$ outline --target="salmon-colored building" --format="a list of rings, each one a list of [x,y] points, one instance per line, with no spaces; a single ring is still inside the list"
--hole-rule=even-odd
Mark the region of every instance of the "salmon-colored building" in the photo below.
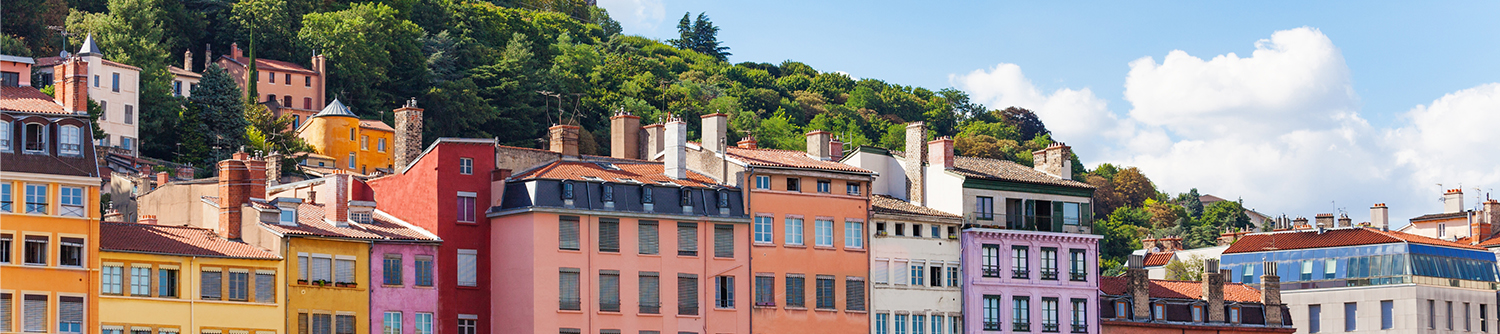
[[[216,62],[231,75],[242,90],[246,89],[249,81],[254,80],[257,84],[257,102],[276,101],[280,108],[274,109],[278,117],[285,114],[293,115],[294,126],[305,121],[325,106],[326,100],[325,92],[327,67],[324,55],[314,55],[310,61],[311,69],[290,62],[260,58],[255,59],[257,76],[253,79],[248,77],[249,58],[244,56],[243,51],[235,44],[231,44],[230,54],[221,56]]]

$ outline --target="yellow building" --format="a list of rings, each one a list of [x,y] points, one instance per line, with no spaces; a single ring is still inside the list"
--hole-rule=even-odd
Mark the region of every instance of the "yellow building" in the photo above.
[[[169,334],[269,334],[285,333],[284,288],[285,275],[280,257],[262,248],[226,238],[209,229],[195,227],[154,225],[154,216],[144,215],[138,223],[104,222],[100,224],[100,244],[99,299],[100,327],[104,334],[140,333]]]
[[[381,121],[360,119],[338,100],[334,100],[320,112],[312,116],[297,129],[297,135],[311,145],[321,155],[334,159],[333,167],[360,174],[371,174],[380,169],[391,171],[394,163],[394,129]]]
[[[58,95],[63,97],[61,105],[51,97],[30,87],[0,87],[0,332],[57,333],[98,333],[97,283],[91,271],[98,268],[100,178],[88,116],[82,112],[87,98],[87,68],[81,60],[74,58],[57,65]],[[0,56],[0,62],[16,62],[9,56]]]

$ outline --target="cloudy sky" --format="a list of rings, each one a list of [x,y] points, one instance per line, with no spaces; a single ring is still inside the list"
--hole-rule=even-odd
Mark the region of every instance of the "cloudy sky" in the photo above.
[[[819,69],[935,89],[956,86],[991,108],[1019,106],[1037,111],[1057,139],[1070,144],[1090,168],[1105,162],[1139,167],[1165,191],[1175,194],[1196,187],[1202,192],[1239,199],[1262,213],[1305,216],[1345,209],[1356,221],[1367,220],[1371,204],[1388,203],[1395,226],[1414,216],[1441,211],[1441,189],[1463,187],[1470,208],[1500,184],[1500,20],[1492,19],[1500,5],[1495,1],[1414,5],[1397,3],[1260,1],[1225,4],[1189,2],[1135,2],[1124,4],[868,1],[713,1],[599,0],[627,33],[665,40],[676,37],[675,25],[685,12],[706,12],[721,29],[720,40],[732,50],[731,62],[799,60]]]

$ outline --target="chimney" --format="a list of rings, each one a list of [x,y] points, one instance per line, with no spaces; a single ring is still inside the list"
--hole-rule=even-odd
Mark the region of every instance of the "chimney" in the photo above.
[[[313,78],[316,89],[314,99],[313,109],[320,110],[325,107],[327,102],[325,88],[326,90],[327,71],[326,58],[321,53],[312,57],[311,61],[312,71],[319,73]]]
[[[1202,297],[1207,301],[1207,322],[1217,322],[1221,323],[1225,321],[1224,298],[1223,292],[1225,275],[1219,270],[1219,260],[1211,258],[1203,261],[1204,270],[1202,284]]]
[[[418,108],[415,98],[411,98],[403,107],[394,110],[395,135],[394,142],[394,169],[398,171],[404,169],[410,164],[421,154],[423,141],[422,135],[423,127],[423,109]]]
[[[701,144],[705,149],[714,152],[722,152],[727,141],[726,135],[727,131],[728,115],[721,113],[714,113],[701,116],[702,133]]]
[[[139,216],[137,223],[141,224],[152,225],[158,225],[158,219],[156,215],[143,215],[145,214]]]
[[[212,54],[211,44],[205,44],[205,49],[204,68],[205,72],[210,64],[211,65],[214,61]]]
[[[1389,210],[1384,203],[1379,203],[1374,205],[1370,208],[1371,212],[1370,219],[1372,225],[1377,226],[1383,231],[1389,231]]]
[[[266,166],[266,184],[268,187],[275,186],[280,184],[282,154],[273,152],[265,158]]]
[[[1304,217],[1298,217],[1294,219],[1293,219],[1292,223],[1293,225],[1293,229],[1298,229],[1307,226],[1311,227],[1308,224],[1308,220]]]
[[[654,160],[656,155],[665,149],[664,126],[662,123],[648,125],[643,127],[643,131],[646,136],[646,145],[641,149],[642,155],[642,159],[647,160]]]
[[[102,217],[102,221],[107,222],[124,222],[124,215],[117,210],[113,209],[109,209]]]
[[[757,142],[754,136],[746,136],[737,143],[737,147],[745,149],[757,149]]]
[[[830,140],[829,145],[829,150],[830,158],[836,161],[841,160],[844,155],[843,147],[844,143],[838,139],[835,138]]]
[[[184,51],[184,58],[183,69],[192,73],[193,69],[193,53],[189,50]]]
[[[1033,152],[1033,163],[1034,169],[1064,179],[1072,179],[1071,151],[1070,147],[1062,143],[1058,142],[1049,145],[1047,148]]]
[[[616,158],[627,159],[640,159],[640,136],[642,128],[640,124],[640,117],[628,114],[622,112],[610,118],[611,124],[611,156]]]
[[[1151,319],[1151,310],[1149,289],[1150,281],[1147,270],[1143,268],[1143,256],[1139,255],[1129,255],[1127,262],[1128,266],[1126,270],[1127,284],[1127,288],[1132,300],[1132,319],[1143,320],[1147,320]]]
[[[663,160],[664,166],[664,174],[674,179],[685,179],[687,171],[686,162],[686,123],[679,119],[672,118],[664,126],[665,155]]]
[[[1339,227],[1352,227],[1352,219],[1348,217],[1346,213],[1341,213],[1337,221]]]
[[[560,153],[566,157],[574,157],[578,156],[578,135],[579,127],[570,125],[555,125],[549,128],[549,139],[550,151]]]
[[[1264,306],[1265,321],[1267,326],[1275,328],[1282,327],[1283,321],[1282,307],[1280,288],[1280,283],[1275,262],[1263,262],[1264,269],[1261,278],[1261,299]]]
[[[238,48],[237,43],[232,43],[230,49],[230,57],[237,61],[242,61],[243,55],[242,50]]]
[[[166,185],[170,182],[170,174],[165,171],[156,173],[156,185],[153,189],[162,187]]]
[[[1455,213],[1464,211],[1463,198],[1463,194],[1461,189],[1450,189],[1445,192],[1443,196],[1444,208],[1444,213]]]
[[[806,134],[806,149],[809,156],[816,159],[825,161],[830,159],[828,150],[831,133],[820,130],[814,130]]]
[[[76,114],[87,114],[88,90],[88,83],[89,77],[87,63],[78,57],[70,57],[64,59],[54,72],[55,98],[62,104],[65,111],[70,111]]]
[[[511,175],[511,169],[496,169],[491,172],[490,192],[489,194],[491,202],[490,207],[501,207],[505,191],[505,182]]]
[[[927,164],[930,166],[942,166],[944,170],[952,169],[954,165],[953,140],[949,137],[941,137],[932,141],[928,142],[928,153]]]
[[[335,172],[327,176],[331,181],[329,185],[333,193],[329,202],[319,202],[324,205],[325,218],[334,222],[340,225],[346,224],[349,219],[349,203],[351,199],[352,187],[352,175],[345,171],[341,170],[335,170]]]
[[[1482,217],[1475,219],[1482,219],[1482,222],[1490,227],[1492,233],[1500,231],[1500,201],[1489,199],[1483,203],[1482,211],[1483,209]]]
[[[265,195],[264,173],[265,161],[251,159],[246,152],[236,152],[230,159],[218,162],[219,175],[218,179],[219,205],[219,235],[229,239],[239,239],[241,234],[242,212],[242,206],[250,203],[252,199],[263,199]]]
[[[1334,227],[1334,215],[1330,213],[1323,213],[1315,215],[1315,226],[1319,228],[1330,228]]]
[[[908,181],[907,192],[908,199],[912,204],[924,205],[925,177],[925,171],[922,167],[925,159],[925,128],[923,122],[911,122],[906,125],[905,142],[905,157],[902,162],[904,172]]]

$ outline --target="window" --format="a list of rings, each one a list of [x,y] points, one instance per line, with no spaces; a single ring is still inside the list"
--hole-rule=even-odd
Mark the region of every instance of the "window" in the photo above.
[[[865,311],[865,282],[863,278],[859,277],[846,277],[846,310],[853,311]]]
[[[1001,331],[1000,311],[1001,296],[995,295],[982,295],[983,303],[983,330],[988,331]]]
[[[1131,316],[1127,311],[1126,302],[1122,301],[1117,301],[1114,305],[1115,311],[1115,315],[1117,318],[1126,319],[1130,318]]]
[[[932,329],[931,334],[943,334],[944,332],[945,326],[943,325],[947,317],[940,315],[932,315]],[[954,334],[960,334],[959,332]]]
[[[249,287],[248,282],[249,275],[248,272],[235,270],[231,270],[228,275],[228,299],[235,301],[244,301],[248,300],[248,291]]]
[[[924,315],[912,315],[912,334],[924,334],[925,330],[926,320]]]
[[[1041,279],[1046,280],[1057,280],[1058,269],[1057,268],[1057,249],[1044,247],[1045,248],[1041,248]]]
[[[756,216],[754,222],[754,242],[758,244],[768,244],[773,242],[773,218],[766,216]]]
[[[1450,301],[1445,302],[1446,308],[1446,313],[1445,311],[1447,327],[1446,325],[1447,330],[1453,330],[1454,326],[1453,325],[1454,321],[1453,320],[1453,303],[1454,302]]]
[[[775,277],[770,274],[757,274],[755,278],[755,306],[774,306],[775,287],[774,285]]]
[[[459,168],[460,174],[465,175],[472,175],[473,171],[473,158],[459,158]],[[381,151],[385,150],[384,149],[384,139],[381,140]]]
[[[1155,303],[1157,304],[1152,304],[1152,318],[1156,320],[1164,320],[1165,316],[1164,305],[1159,303]]]
[[[462,192],[458,194],[456,202],[457,206],[457,220],[460,222],[472,223],[476,221],[476,205],[475,194],[471,193],[464,193]]]
[[[356,140],[356,128],[350,128],[349,131],[349,140],[354,141],[352,140]]]
[[[367,135],[363,135],[365,136],[360,136],[360,149],[363,150],[368,150],[369,148],[369,136]]]
[[[895,314],[894,331],[895,334],[907,334],[907,320],[910,315],[902,314]]]
[[[717,276],[715,279],[715,288],[716,292],[715,297],[715,307],[721,309],[732,309],[735,307],[734,284],[735,281],[733,276]]]
[[[1479,315],[1480,331],[1487,333],[1488,331],[1488,319],[1487,304],[1479,304]]]
[[[461,319],[457,321],[459,330],[459,334],[477,334],[477,316],[471,315],[467,315],[474,318],[467,319],[463,319],[464,315],[462,314],[460,315]]]
[[[960,267],[955,266],[947,267],[947,285],[950,287],[959,287],[960,271]]]
[[[356,223],[370,224],[373,223],[372,215],[372,211],[364,210],[357,210],[351,209],[349,213],[349,220]]]
[[[1357,303],[1344,303],[1344,331],[1354,331],[1356,328],[1356,323]]]
[[[0,182],[0,212],[4,212],[6,213],[13,212],[12,185],[8,182]],[[8,256],[8,252],[6,260],[0,262],[4,262],[9,263]]]
[[[0,151],[4,151],[8,152],[11,151],[11,128],[12,124],[8,121],[0,121]]]
[[[1465,302],[1463,305],[1463,309],[1464,317],[1463,322],[1465,331],[1471,331],[1471,320],[1470,303]]]
[[[871,270],[874,283],[879,284],[889,284],[890,269],[889,267],[890,263],[888,259],[878,258],[873,262]]]
[[[788,274],[786,278],[786,307],[805,308],[805,277],[800,274]]]
[[[815,246],[826,247],[833,247],[833,231],[833,221],[829,220],[815,220]]]
[[[1029,277],[1028,247],[1024,246],[1012,246],[1012,263],[1013,273],[1012,277],[1016,279],[1025,279]]]
[[[863,223],[856,221],[846,221],[845,226],[845,235],[844,239],[846,248],[851,248],[858,249],[863,248]]]
[[[307,109],[310,110],[313,108],[312,105],[312,99],[309,97],[304,97],[303,102],[303,109]]]
[[[357,162],[356,161],[356,156],[355,152],[350,152],[348,155],[347,164],[348,168],[352,169],[357,167],[356,166]]]
[[[62,333],[83,333],[82,325],[84,318],[84,298],[76,296],[58,296],[58,316],[59,320],[58,331]]]
[[[1243,271],[1241,283],[1244,284],[1248,284],[1253,282],[1254,272],[1255,267],[1251,264],[1246,264],[1242,270]]]
[[[48,327],[47,313],[48,309],[48,295],[24,295],[23,300],[22,311],[24,316],[23,321],[23,327],[25,332],[46,332]]]
[[[335,334],[354,334],[356,329],[356,320],[354,315],[335,315]]]
[[[311,77],[309,76],[304,76],[304,81],[305,87],[311,87]]]
[[[999,245],[991,244],[982,244],[982,277],[1000,277],[999,258]]]
[[[816,189],[818,193],[831,193],[831,181],[827,180],[817,180]]]
[[[1065,225],[1080,225],[1080,203],[1063,203],[1063,221]]]
[[[382,334],[402,334],[402,323],[401,325],[402,316],[402,312],[388,312],[384,312],[384,318],[382,324]]]
[[[1042,332],[1059,332],[1059,302],[1057,298],[1051,298],[1045,297],[1041,299],[1042,313]]]
[[[121,136],[120,139],[120,146],[118,146],[127,150],[134,150],[133,138]]]
[[[698,293],[699,289],[697,275],[693,274],[678,274],[678,315],[699,315]]]
[[[730,224],[715,224],[714,229],[714,253],[716,258],[734,258],[735,252],[734,239],[734,225]]]
[[[1312,279],[1313,265],[1313,261],[1301,261],[1301,270],[1300,279],[1304,281],[1310,280]]]
[[[1070,300],[1071,304],[1071,311],[1070,332],[1075,333],[1087,333],[1088,329],[1087,320],[1088,299],[1081,299],[1075,298]],[[1200,313],[1201,315],[1201,309],[1198,309]],[[1198,319],[1202,318],[1194,318]]]
[[[599,279],[599,307],[600,311],[611,312],[620,312],[621,308],[620,291],[620,279],[618,270],[600,270]]]
[[[1029,297],[1025,296],[1015,296],[1013,299],[1013,317],[1012,322],[1013,326],[1012,331],[1030,331],[1030,318]]]
[[[788,177],[786,180],[787,187],[787,191],[796,191],[800,192],[800,179],[795,177]]]
[[[875,318],[873,332],[876,334],[888,334],[887,329],[888,331],[889,318],[890,314],[884,313],[876,313]]]
[[[834,283],[834,277],[827,275],[818,275],[816,278],[816,307],[819,309],[831,310],[835,309]]]
[[[787,245],[798,245],[796,246],[804,245],[803,234],[803,220],[799,217],[788,217],[784,219],[785,229],[785,238],[784,243]]]
[[[619,224],[618,220],[612,219],[599,219],[598,224],[598,252],[619,253]]]
[[[101,83],[101,81],[98,75],[93,75],[93,83],[94,87],[100,87]]]
[[[280,210],[279,218],[278,220],[280,224],[287,225],[295,225],[297,217],[295,207],[289,206],[279,208]]]
[[[24,150],[28,153],[47,153],[47,134],[45,125],[37,123],[26,123],[24,126]]]
[[[47,253],[49,240],[49,236],[26,235],[24,243],[24,264],[31,265],[47,265]]]
[[[1308,305],[1308,333],[1319,333],[1321,330],[1321,305]]]
[[[84,245],[84,240],[80,238],[72,238],[65,237],[60,238],[59,261],[59,265],[64,266],[79,267],[83,267]]]
[[[120,90],[120,74],[118,73],[112,73],[112,83],[111,90],[114,92],[119,92]]]
[[[1437,329],[1436,320],[1436,316],[1435,301],[1430,299],[1429,299],[1427,304],[1428,306],[1428,320],[1427,325],[1428,329]]]
[[[755,181],[756,189],[771,189],[770,182],[771,184],[770,177],[765,175],[757,175],[754,177]]]
[[[1440,224],[1442,223],[1438,224],[1437,233],[1438,238],[1442,238],[1445,237],[1446,228],[1446,224]]]
[[[923,286],[925,282],[924,276],[925,268],[926,268],[925,264],[919,263],[914,263],[910,265],[910,284],[914,286]]]
[[[1240,307],[1231,307],[1228,313],[1229,323],[1241,323],[1240,311]]]
[[[201,271],[200,282],[200,297],[204,300],[220,300],[222,296],[222,272],[217,269],[205,269]]]
[[[131,266],[130,271],[130,287],[131,295],[136,296],[150,296],[150,286],[151,270],[150,266],[142,267]]]
[[[931,231],[930,236],[930,237],[935,238],[942,238],[942,234],[941,233],[942,227],[934,224],[935,225],[930,226]]]
[[[270,72],[266,72],[269,83],[275,83],[275,74]]]
[[[383,285],[402,285],[402,270],[403,260],[401,254],[385,254],[383,264]]]
[[[975,210],[975,218],[983,220],[993,220],[993,197],[978,196],[976,197]]]
[[[850,195],[854,195],[856,196],[861,195],[861,188],[862,188],[860,183],[852,182],[848,182],[846,185],[846,194]]]
[[[638,253],[644,255],[654,255],[659,254],[659,229],[657,221],[650,221],[642,220],[638,222]]]
[[[119,266],[103,266],[101,269],[101,293],[106,294],[113,294],[117,295],[122,293],[123,267]]]
[[[355,260],[351,259],[337,259],[335,262],[335,282],[354,283],[355,279],[354,269],[355,265]]]
[[[29,214],[48,214],[48,209],[47,195],[48,191],[47,185],[43,184],[25,184],[26,196],[26,205],[25,212]]]
[[[928,285],[935,287],[942,287],[942,279],[943,269],[940,263],[935,262],[932,267],[929,268],[930,276]]]
[[[0,293],[0,331],[9,332],[13,331],[13,321],[14,315],[13,304],[14,302],[13,295],[9,293]],[[119,334],[117,333],[110,333],[113,334]]]
[[[1086,250],[1080,249],[1070,249],[1070,281],[1087,281],[1088,274],[1087,269],[1087,263]]]
[[[59,139],[59,153],[63,155],[76,156],[81,154],[81,136],[79,127],[71,125],[65,125],[60,128]]]
[[[433,334],[433,313],[416,313],[414,317],[414,328],[417,334]]]
[[[292,128],[295,129],[300,128],[300,125],[301,119],[300,115],[295,115],[296,114],[292,115],[292,117],[293,122],[292,123]],[[304,160],[304,165],[305,163],[305,158]]]
[[[284,80],[283,82],[288,85],[290,85],[291,81],[291,77],[290,74],[284,74]],[[290,102],[288,102],[288,105],[290,105]]]
[[[1325,262],[1323,279],[1332,279],[1336,278],[1337,259],[1326,259]]]
[[[426,255],[416,255],[414,261],[414,267],[415,285],[418,286],[429,287],[433,286],[433,270],[434,262],[432,256]]]
[[[580,275],[579,269],[575,268],[561,268],[559,272],[559,310],[581,310]]]
[[[331,314],[312,314],[311,330],[313,334],[332,334],[333,328],[332,321],[333,323],[333,318]]]
[[[1381,312],[1381,329],[1385,330],[1393,328],[1393,323],[1394,309],[1392,300],[1385,300],[1380,302]],[[1481,311],[1483,311],[1483,304],[1481,307]]]
[[[566,250],[580,250],[579,232],[579,218],[575,216],[561,216],[559,222],[559,249]]]
[[[467,286],[471,287],[478,286],[477,281],[477,250],[471,249],[459,249],[457,255],[457,282],[458,286]]]
[[[275,276],[274,271],[264,270],[259,270],[254,274],[255,294],[255,301],[262,303],[275,303]]]
[[[677,226],[678,236],[678,256],[697,256],[698,245],[698,236],[696,223],[683,223],[679,222]]]
[[[640,313],[645,314],[660,314],[660,278],[658,272],[646,272],[644,271],[639,273],[639,303]]]

